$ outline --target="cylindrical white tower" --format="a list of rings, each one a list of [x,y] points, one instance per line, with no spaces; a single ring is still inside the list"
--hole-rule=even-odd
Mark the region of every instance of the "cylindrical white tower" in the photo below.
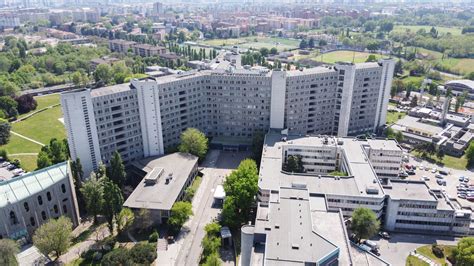
[[[253,244],[254,236],[254,226],[250,225],[243,225],[241,229],[241,250],[240,265],[243,266],[250,266],[251,260],[251,256]]]

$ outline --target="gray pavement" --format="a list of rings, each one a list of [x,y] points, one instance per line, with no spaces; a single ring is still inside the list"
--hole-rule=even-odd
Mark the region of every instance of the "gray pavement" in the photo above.
[[[458,178],[461,176],[470,177],[470,184],[474,184],[474,172],[470,170],[461,170],[453,169],[430,163],[430,162],[410,156],[409,164],[417,166],[416,175],[413,175],[406,178],[409,180],[420,180],[424,176],[428,177],[430,180],[426,182],[428,186],[432,189],[444,189],[450,198],[456,199],[463,207],[467,207],[474,208],[474,202],[471,202],[465,199],[462,199],[457,196],[457,190],[456,186],[460,184]],[[439,170],[444,170],[450,173],[449,175],[444,177],[446,181],[446,186],[442,186],[437,184],[435,176]],[[428,167],[430,170],[420,170],[418,166],[423,165],[424,168]],[[437,172],[433,174],[432,169],[436,168]]]
[[[381,255],[380,257],[388,262],[394,266],[401,266],[405,265],[407,256],[417,248],[421,246],[433,244],[433,243],[451,245],[455,245],[458,239],[453,237],[446,236],[426,235],[408,234],[396,233],[391,234],[391,239],[387,240],[378,238],[376,238],[372,241],[378,243]]]
[[[223,183],[224,179],[231,171],[237,167],[241,160],[249,157],[249,153],[235,152],[227,152],[215,150],[211,150],[205,160],[200,166],[204,175],[202,182],[192,202],[194,215],[185,223],[182,230],[175,243],[169,245],[167,251],[158,253],[157,265],[198,265],[202,251],[201,241],[205,235],[204,229],[205,225],[216,219],[220,213],[221,209],[213,207],[213,194],[216,186]]]

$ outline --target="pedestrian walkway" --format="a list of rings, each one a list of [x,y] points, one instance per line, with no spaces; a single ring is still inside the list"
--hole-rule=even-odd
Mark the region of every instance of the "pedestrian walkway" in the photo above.
[[[35,143],[42,146],[44,146],[46,145],[42,143],[30,138],[20,134],[13,131],[9,131],[13,134],[27,140]]]
[[[431,266],[441,266],[441,265],[433,261],[429,258],[418,253],[412,252],[411,251],[410,255],[414,256],[423,261],[427,263]]]

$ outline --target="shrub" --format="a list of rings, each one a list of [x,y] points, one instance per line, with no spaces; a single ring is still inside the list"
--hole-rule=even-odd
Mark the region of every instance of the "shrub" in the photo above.
[[[432,246],[432,251],[435,256],[439,258],[444,258],[444,254],[443,249],[434,244]]]
[[[154,243],[158,241],[159,235],[157,231],[155,230],[149,237],[148,241],[151,243]]]
[[[121,247],[111,251],[105,255],[104,256],[101,262],[101,265],[107,266],[124,265],[131,265],[132,261],[129,253],[131,253],[126,249]]]
[[[144,264],[148,265],[152,263],[156,258],[157,254],[156,255],[156,250],[154,245],[147,243],[137,243],[130,251],[130,257],[133,261],[135,263],[140,264]]]

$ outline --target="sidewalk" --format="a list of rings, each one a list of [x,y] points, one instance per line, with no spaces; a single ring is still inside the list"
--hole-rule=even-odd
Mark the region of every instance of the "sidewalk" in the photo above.
[[[431,259],[424,256],[418,253],[412,252],[411,251],[410,255],[414,256],[423,261],[427,263],[431,266],[442,266],[433,261]]]

